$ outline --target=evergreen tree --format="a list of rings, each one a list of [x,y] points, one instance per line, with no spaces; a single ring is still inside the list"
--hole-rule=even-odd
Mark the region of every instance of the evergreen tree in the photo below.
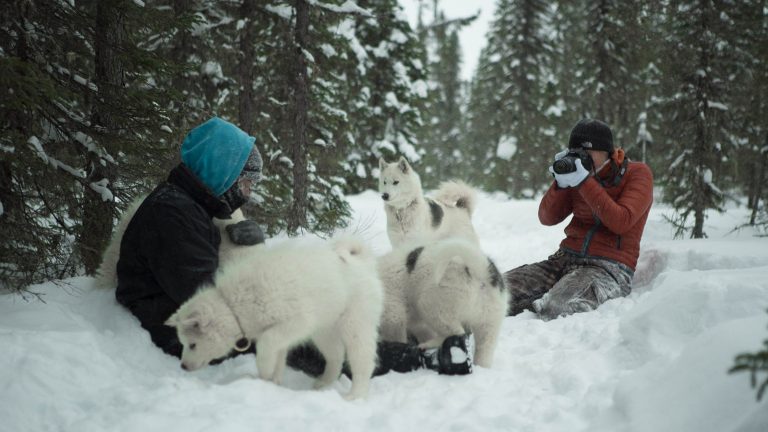
[[[427,103],[425,107],[426,120],[421,130],[420,139],[425,154],[421,164],[422,179],[426,187],[437,187],[439,182],[452,178],[463,178],[467,170],[463,149],[464,120],[462,116],[462,107],[464,103],[464,84],[461,79],[461,50],[458,33],[462,26],[454,23],[446,24],[446,18],[442,12],[438,12],[433,23],[423,30],[428,36],[426,39],[431,52],[428,68],[429,74]]]
[[[170,8],[176,26],[170,30],[169,34],[155,37],[159,51],[170,59],[173,73],[168,76],[165,82],[158,83],[175,93],[175,98],[170,101],[169,111],[174,113],[173,121],[176,127],[174,137],[179,145],[188,130],[205,121],[215,114],[219,114],[223,104],[229,100],[228,96],[234,86],[234,79],[230,76],[225,76],[222,61],[237,61],[237,47],[228,33],[237,26],[234,16],[237,5],[207,0],[153,0],[150,5],[160,8]],[[243,1],[242,8],[247,10],[253,7],[253,1]],[[246,28],[244,34],[251,35]]]
[[[557,38],[555,67],[566,112],[563,118],[567,120],[559,125],[567,132],[580,118],[598,118],[609,124],[613,130],[615,144],[629,151],[636,143],[639,116],[644,112],[648,123],[648,111],[653,114],[651,124],[655,126],[656,112],[650,109],[654,63],[658,58],[656,47],[658,43],[653,43],[653,27],[643,20],[651,21],[654,15],[648,13],[650,2],[625,2],[613,0],[601,0],[593,2],[559,2],[553,20]]]
[[[663,105],[658,102],[662,99],[662,73],[659,66],[663,61],[664,21],[661,4],[657,2],[640,2],[635,5],[622,5],[623,9],[630,8],[629,15],[636,19],[629,19],[628,24],[632,30],[629,36],[623,38],[627,44],[625,48],[628,58],[629,71],[632,76],[625,90],[626,97],[624,102],[628,104],[626,123],[620,117],[617,126],[617,141],[631,159],[646,162],[655,173],[667,167],[665,145],[668,141],[668,131],[663,126]]]
[[[340,27],[346,42],[334,57],[345,62],[340,65],[344,79],[342,94],[349,95],[341,107],[349,116],[348,140],[342,150],[345,160],[346,193],[356,193],[376,186],[374,175],[380,157],[391,160],[402,154],[413,162],[421,158],[416,135],[422,123],[420,112],[426,97],[424,50],[417,36],[411,28],[397,0],[361,0],[356,3],[371,15],[358,14],[346,17]]]
[[[737,154],[732,162],[734,174],[734,190],[746,192],[748,208],[752,209],[748,225],[758,225],[764,232],[768,234],[768,207],[765,203],[768,198],[768,188],[764,184],[768,178],[768,70],[765,66],[768,55],[768,12],[763,1],[745,1],[739,3],[739,7],[730,10],[730,14],[741,30],[736,36],[735,53],[737,60],[732,72],[737,77],[734,81],[734,103],[731,110],[739,136],[734,138],[737,142]]]
[[[190,5],[196,17],[190,50],[185,56],[188,66],[186,72],[194,83],[184,91],[189,94],[186,105],[206,116],[217,114],[233,122],[258,139],[256,143],[265,160],[264,180],[255,187],[255,199],[244,207],[246,214],[262,223],[270,234],[287,229],[293,232],[301,229],[329,232],[343,222],[348,213],[348,207],[342,199],[340,169],[335,150],[347,120],[334,97],[342,93],[337,69],[326,63],[321,54],[323,47],[338,45],[342,39],[331,30],[343,15],[336,2],[325,2],[319,5],[300,3],[290,6],[277,1],[264,2],[248,0],[234,4],[211,2]],[[301,24],[307,27],[299,29],[297,5],[302,7]],[[297,77],[301,77],[301,85],[297,85]]]
[[[763,373],[768,373],[768,338],[763,343],[764,348],[753,353],[745,353],[737,355],[734,362],[734,366],[729,371],[729,373],[746,372],[750,372],[750,381],[751,387],[757,389],[756,399],[760,401],[768,388],[768,374],[760,381],[759,376]]]
[[[483,164],[489,180],[486,186],[494,190],[504,190],[517,197],[531,197],[548,185],[546,168],[554,151],[551,139],[552,131],[547,118],[549,104],[552,98],[546,96],[551,86],[551,60],[553,52],[549,34],[544,31],[549,21],[547,3],[539,0],[505,0],[499,2],[495,21],[492,25],[488,45],[482,54],[470,104],[473,135],[486,150],[486,155],[491,157]]]
[[[423,108],[424,122],[419,134],[424,156],[420,168],[424,187],[437,187],[441,181],[453,178],[465,178],[470,171],[469,158],[464,140],[466,125],[463,114],[466,103],[465,84],[460,76],[462,60],[458,34],[461,29],[474,21],[478,15],[453,19],[447,19],[441,9],[439,1],[435,0],[433,4],[433,21],[426,25],[422,22],[419,31],[422,42],[427,49],[428,89],[426,102]]]
[[[307,5],[307,34],[298,39],[298,9],[275,2],[259,8],[268,13],[270,22],[260,27],[259,39],[271,41],[257,48],[254,85],[260,113],[255,120],[255,135],[260,138],[260,148],[266,156],[265,179],[259,186],[259,201],[252,212],[273,232],[283,229],[329,232],[344,224],[350,210],[343,196],[352,168],[346,159],[356,151],[354,126],[348,111],[350,98],[346,88],[348,82],[360,82],[356,75],[366,68],[367,56],[357,56],[363,49],[354,31],[355,19],[372,18],[371,12],[356,5],[327,2]],[[361,66],[350,68],[349,63],[339,61],[343,57]],[[301,136],[300,123],[305,123],[303,144],[299,144]],[[289,226],[287,217],[288,213],[294,214]],[[295,80],[301,76],[301,84]]]
[[[724,198],[723,191],[717,185],[722,178],[722,163],[732,151],[731,132],[728,112],[729,92],[733,77],[729,75],[733,45],[728,37],[738,30],[729,16],[731,7],[730,3],[713,0],[671,1],[668,17],[669,40],[665,57],[665,75],[671,79],[668,89],[666,124],[674,143],[668,156],[672,162],[667,169],[665,194],[664,199],[673,205],[677,214],[669,219],[677,229],[677,236],[689,231],[692,238],[706,237],[703,227],[706,211],[712,209],[720,211]],[[695,219],[692,227],[687,226],[686,222],[691,215]]]
[[[4,121],[0,127],[3,152],[0,173],[0,202],[7,203],[1,216],[3,233],[0,237],[0,276],[5,286],[18,287],[40,280],[64,277],[81,271],[92,272],[98,263],[101,251],[111,231],[114,198],[122,205],[131,194],[126,188],[144,180],[157,164],[145,161],[138,171],[128,171],[118,179],[118,166],[132,154],[151,149],[153,160],[162,159],[162,152],[157,152],[156,137],[166,120],[156,103],[165,97],[163,92],[148,84],[150,77],[164,74],[164,61],[142,45],[150,27],[163,19],[163,12],[141,8],[133,2],[79,2],[75,5],[66,2],[45,1],[36,3],[16,2],[0,24],[0,56],[4,93],[0,106]]]
[[[467,117],[468,127],[465,141],[468,145],[465,154],[465,158],[476,169],[469,176],[478,186],[488,190],[498,189],[489,180],[498,162],[496,155],[498,141],[502,134],[503,125],[497,115],[501,107],[502,100],[498,93],[497,83],[501,75],[499,62],[500,56],[497,52],[500,45],[500,40],[501,33],[498,20],[492,23],[487,45],[481,52],[478,62],[478,66],[470,86],[470,98],[467,110]]]

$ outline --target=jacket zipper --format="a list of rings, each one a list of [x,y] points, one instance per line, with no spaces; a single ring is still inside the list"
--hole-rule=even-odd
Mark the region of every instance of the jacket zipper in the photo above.
[[[595,219],[595,225],[588,231],[581,249],[581,256],[587,256],[588,248],[591,242],[592,238],[601,225],[601,222],[599,218],[593,214],[593,218]]]

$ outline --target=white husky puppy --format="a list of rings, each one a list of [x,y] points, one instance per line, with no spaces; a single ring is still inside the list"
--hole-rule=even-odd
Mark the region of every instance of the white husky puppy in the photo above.
[[[119,258],[121,241],[127,227],[137,210],[147,196],[143,195],[131,202],[122,215],[106,249],[102,256],[102,261],[96,272],[94,286],[98,288],[115,288],[117,285],[117,277],[116,268]],[[242,250],[241,248],[231,242],[225,228],[228,225],[245,220],[242,210],[238,209],[232,214],[230,219],[213,219],[214,224],[219,228],[221,235],[221,243],[219,249],[219,257],[220,261],[226,260],[236,251]]]
[[[385,305],[381,327],[382,340],[405,342],[409,332],[420,342],[420,348],[434,348],[440,346],[446,337],[471,331],[475,338],[474,360],[477,365],[485,367],[491,366],[501,324],[506,315],[509,294],[502,276],[492,261],[483,254],[477,246],[463,239],[447,239],[428,244],[399,247],[378,259],[378,268],[385,290]]]
[[[476,203],[476,192],[463,182],[454,181],[441,183],[434,200],[424,197],[419,176],[402,156],[397,163],[386,163],[383,159],[379,160],[380,175],[379,180],[379,191],[384,201],[387,218],[387,232],[391,243],[394,247],[406,242],[425,241],[451,237],[462,237],[479,244],[471,219]]]
[[[339,377],[346,354],[353,377],[351,391],[344,397],[348,399],[366,396],[376,360],[376,346],[382,307],[383,290],[377,275],[375,258],[358,239],[348,238],[319,244],[309,244],[305,241],[289,241],[274,247],[250,248],[224,263],[215,277],[214,286],[199,291],[179,308],[167,321],[166,325],[176,327],[179,339],[183,345],[182,368],[189,370],[197,369],[226,354],[233,348],[245,350],[251,341],[257,341],[256,361],[260,378],[280,384],[288,349],[311,339],[326,359],[326,368],[315,384],[316,388],[328,386]]]

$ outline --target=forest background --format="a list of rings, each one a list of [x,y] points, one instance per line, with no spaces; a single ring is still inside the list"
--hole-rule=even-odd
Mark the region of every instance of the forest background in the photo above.
[[[476,69],[469,81],[461,78],[462,51],[457,34],[477,16],[446,18],[439,0],[420,1],[418,23],[412,27],[397,0],[228,0],[11,0],[0,13],[0,289],[17,290],[34,283],[95,272],[120,212],[135,198],[152,190],[178,161],[179,146],[188,129],[214,115],[228,119],[255,137],[265,163],[265,177],[245,211],[270,233],[331,232],[347,223],[350,212],[345,196],[376,188],[378,160],[406,157],[420,174],[425,188],[433,188],[446,179],[459,178],[487,192],[499,192],[516,199],[537,199],[551,182],[547,169],[555,153],[566,146],[569,130],[581,118],[594,116],[612,125],[615,142],[633,159],[650,164],[663,200],[676,210],[669,219],[680,236],[703,237],[706,212],[721,211],[730,200],[752,209],[744,223],[768,232],[766,169],[768,155],[768,6],[766,1],[687,0],[587,1],[498,0]]]

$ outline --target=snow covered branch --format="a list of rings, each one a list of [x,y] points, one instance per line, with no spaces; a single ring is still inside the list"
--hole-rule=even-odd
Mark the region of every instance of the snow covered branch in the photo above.
[[[338,13],[349,13],[362,15],[368,17],[373,17],[374,15],[369,11],[357,5],[354,1],[350,0],[339,6],[331,4],[325,3],[315,0],[308,0],[308,4],[319,7]]]
[[[39,140],[36,136],[32,136],[27,141],[33,148],[35,151],[37,156],[42,159],[45,163],[50,165],[55,168],[60,168],[79,179],[83,179],[86,177],[86,173],[82,170],[74,168],[48,155],[43,148]]]
[[[101,195],[102,201],[114,201],[114,196],[110,189],[106,186],[109,184],[109,179],[104,178],[97,182],[93,182],[89,184],[90,188],[96,192]]]

